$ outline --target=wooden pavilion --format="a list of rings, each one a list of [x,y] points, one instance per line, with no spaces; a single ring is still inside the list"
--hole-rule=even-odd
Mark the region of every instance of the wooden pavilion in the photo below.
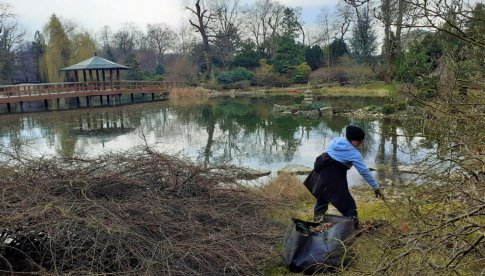
[[[129,67],[122,65],[116,63],[97,56],[96,52],[93,57],[78,63],[62,69],[60,70],[66,72],[66,75],[71,72],[74,72],[74,82],[80,82],[80,72],[82,72],[82,82],[106,82],[107,79],[111,82],[120,80],[120,70],[126,70],[130,69]],[[109,74],[109,78],[107,78],[107,74]]]

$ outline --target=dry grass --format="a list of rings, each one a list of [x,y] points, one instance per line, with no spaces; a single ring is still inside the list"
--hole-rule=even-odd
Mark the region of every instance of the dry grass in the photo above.
[[[209,94],[209,90],[199,87],[186,87],[182,88],[175,88],[171,89],[169,96],[171,100],[175,99],[186,98],[199,98],[197,99],[203,98],[207,98]]]
[[[296,202],[307,202],[314,201],[314,198],[311,194],[303,184],[295,175],[289,174],[283,173],[285,174],[279,174],[277,177],[262,188],[262,192],[266,195],[270,197],[293,201]]]
[[[183,107],[188,107],[196,105],[207,102],[209,95],[209,90],[199,87],[186,87],[184,88],[174,88],[170,91],[169,98],[170,101],[173,105]]]

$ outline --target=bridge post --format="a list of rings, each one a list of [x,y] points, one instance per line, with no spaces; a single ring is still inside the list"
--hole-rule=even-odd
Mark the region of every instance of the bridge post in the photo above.
[[[48,109],[48,100],[46,99],[44,99],[44,104],[46,112]]]
[[[102,107],[103,105],[103,97],[104,96],[100,95],[100,101]]]
[[[79,109],[80,105],[80,98],[78,97],[76,97],[77,106]]]
[[[129,94],[131,95],[131,103],[134,103],[134,94],[133,93]]]
[[[107,95],[107,102],[109,106],[110,104],[110,95]]]
[[[155,93],[152,93],[152,101],[156,100],[155,99]]]
[[[9,103],[7,103],[7,107],[8,113],[11,113],[11,104]]]
[[[91,106],[90,105],[90,100],[89,96],[86,96],[87,107]]]
[[[57,110],[60,110],[60,98],[57,98],[56,100],[57,106]]]
[[[24,110],[23,105],[23,101],[20,101],[20,107],[22,113]]]

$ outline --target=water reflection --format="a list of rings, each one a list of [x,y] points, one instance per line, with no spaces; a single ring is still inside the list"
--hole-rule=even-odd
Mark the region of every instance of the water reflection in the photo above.
[[[363,153],[368,164],[386,164],[392,167],[411,162],[410,145],[417,141],[414,136],[417,132],[412,125],[404,125],[400,122],[387,120],[354,120],[342,117],[311,118],[284,116],[277,116],[270,111],[274,103],[285,104],[295,100],[289,99],[252,99],[222,100],[218,99],[195,105],[186,106],[174,105],[169,102],[160,102],[103,109],[89,109],[57,112],[53,113],[4,115],[0,127],[0,142],[7,146],[18,145],[23,152],[36,155],[95,155],[108,150],[123,150],[141,144],[147,143],[158,149],[172,154],[181,153],[195,160],[205,163],[229,163],[256,168],[267,168],[275,171],[289,163],[312,166],[315,157],[324,150],[332,138],[344,135],[345,126],[352,123],[363,128],[368,134],[364,144]],[[382,172],[379,178],[391,179],[392,183],[400,183],[400,176],[395,170],[388,172]],[[350,174],[352,183],[362,182],[353,169]],[[372,103],[355,101],[353,103],[364,105]]]

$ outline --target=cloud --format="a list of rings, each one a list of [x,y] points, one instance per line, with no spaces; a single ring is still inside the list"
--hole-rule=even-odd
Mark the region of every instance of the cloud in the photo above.
[[[19,22],[32,32],[41,29],[47,22],[50,16],[54,13],[60,17],[74,22],[89,31],[96,31],[104,25],[108,25],[115,30],[125,22],[132,22],[144,28],[147,23],[159,23],[163,22],[175,27],[185,16],[184,7],[180,0],[85,0],[81,1],[67,0],[6,0],[13,8],[15,13],[18,17]]]

